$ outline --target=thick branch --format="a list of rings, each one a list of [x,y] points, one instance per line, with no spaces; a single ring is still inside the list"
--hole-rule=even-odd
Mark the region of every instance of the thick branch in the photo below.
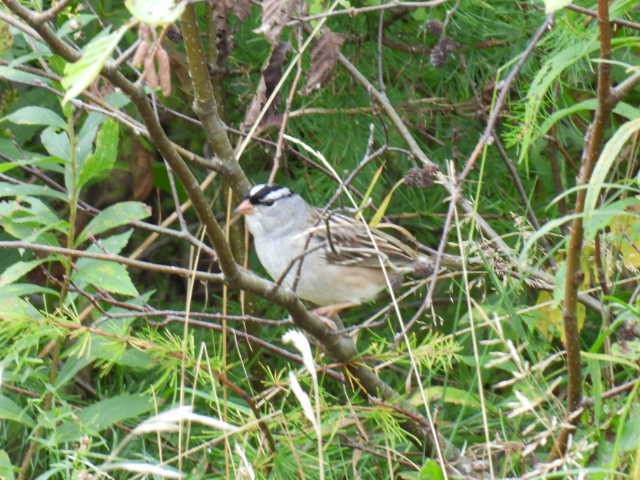
[[[194,4],[188,4],[182,17],[182,30],[190,75],[194,89],[194,110],[201,122],[208,140],[214,152],[228,167],[228,175],[234,190],[240,198],[248,191],[251,185],[244,172],[239,165],[219,114],[218,107],[210,77],[207,61],[200,40],[200,31],[197,25]],[[215,49],[215,43],[209,47]]]

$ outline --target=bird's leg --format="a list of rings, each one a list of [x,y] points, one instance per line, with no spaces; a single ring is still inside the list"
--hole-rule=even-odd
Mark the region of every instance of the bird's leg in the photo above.
[[[349,302],[345,302],[339,304],[329,305],[317,308],[312,311],[321,316],[332,319],[336,317],[339,313],[341,311],[347,308],[350,308],[358,305],[357,303]]]
[[[317,308],[312,311],[316,314],[327,324],[327,326],[333,330],[339,329],[341,330],[345,328],[339,316],[339,312],[345,309],[358,305],[358,304],[351,302],[346,302],[338,304],[330,305]]]

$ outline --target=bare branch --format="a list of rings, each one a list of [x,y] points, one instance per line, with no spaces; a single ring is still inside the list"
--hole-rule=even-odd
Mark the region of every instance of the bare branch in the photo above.
[[[136,260],[119,255],[107,253],[97,253],[61,247],[56,247],[29,242],[21,241],[0,241],[0,249],[23,249],[37,251],[46,253],[63,255],[72,258],[76,257],[93,259],[114,262],[131,267],[165,274],[181,276],[186,278],[190,277],[194,277],[200,280],[218,283],[224,282],[224,276],[220,274],[207,273],[174,266],[169,266]]]

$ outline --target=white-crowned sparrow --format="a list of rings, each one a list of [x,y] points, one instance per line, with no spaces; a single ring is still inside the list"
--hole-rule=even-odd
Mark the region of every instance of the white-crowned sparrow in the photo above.
[[[370,228],[361,221],[335,212],[324,213],[319,209],[306,203],[304,199],[286,187],[273,184],[260,184],[251,188],[244,200],[235,211],[244,215],[249,230],[253,236],[257,254],[262,264],[272,278],[293,290],[302,298],[321,306],[358,304],[372,299],[387,286],[383,271],[383,267],[392,282],[399,280],[403,274],[414,270],[417,264],[424,265],[430,263],[427,257],[421,255],[397,239],[377,229]]]

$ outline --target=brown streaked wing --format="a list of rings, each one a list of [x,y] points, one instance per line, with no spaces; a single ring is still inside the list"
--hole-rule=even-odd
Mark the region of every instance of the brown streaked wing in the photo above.
[[[380,267],[379,256],[383,259],[386,265],[395,269],[400,269],[412,263],[416,257],[415,251],[393,236],[374,228],[369,228],[359,220],[334,212],[324,214],[318,209],[314,209],[313,214],[315,226],[307,231],[312,234],[314,240],[326,244],[325,253],[327,260],[331,263],[371,268],[376,268]],[[376,243],[372,242],[372,237]]]

